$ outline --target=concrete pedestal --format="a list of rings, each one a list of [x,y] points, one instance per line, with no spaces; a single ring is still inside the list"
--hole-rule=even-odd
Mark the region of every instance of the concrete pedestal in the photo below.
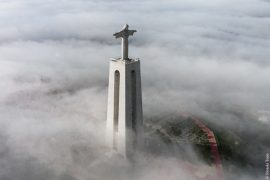
[[[140,65],[140,61],[131,59],[129,60],[116,59],[110,61],[109,83],[108,96],[107,119],[107,143],[109,147],[117,151],[125,157],[131,157],[135,149],[143,144],[143,123],[142,100],[141,82]]]

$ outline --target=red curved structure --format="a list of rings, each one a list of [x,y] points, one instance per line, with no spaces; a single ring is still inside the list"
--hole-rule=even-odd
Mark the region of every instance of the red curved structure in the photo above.
[[[210,144],[211,150],[212,155],[214,159],[214,163],[216,168],[216,177],[217,178],[209,177],[204,180],[210,180],[214,179],[219,180],[224,180],[224,176],[223,171],[220,154],[219,154],[217,142],[214,134],[202,121],[197,118],[184,113],[180,113],[185,117],[190,117],[195,124],[199,127],[200,127],[203,132],[207,134],[208,140]]]
[[[216,168],[216,174],[218,179],[224,179],[222,167],[220,155],[218,149],[218,147],[214,133],[204,124],[198,119],[194,117],[191,117],[193,121],[197,126],[201,128],[201,130],[207,134],[208,140],[210,144],[211,150],[212,156],[213,154],[214,161]]]

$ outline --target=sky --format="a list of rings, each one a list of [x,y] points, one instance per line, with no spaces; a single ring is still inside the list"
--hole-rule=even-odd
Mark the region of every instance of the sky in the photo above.
[[[237,110],[255,114],[259,111],[270,111],[270,64],[269,59],[270,31],[270,0],[146,0],[130,1],[118,0],[114,1],[104,0],[0,0],[0,145],[0,177],[10,179],[56,179],[101,179],[106,177],[93,177],[94,166],[91,162],[102,159],[104,146],[103,141],[106,113],[109,59],[121,55],[120,40],[116,40],[111,34],[119,31],[126,23],[137,32],[130,39],[130,57],[140,58],[141,62],[143,101],[144,114],[145,118],[164,113],[175,113],[182,111],[208,118],[212,123],[221,124],[227,128],[233,128],[242,121],[232,113]],[[265,128],[269,129],[269,120],[265,120]],[[86,166],[93,171],[88,172]],[[156,168],[151,167],[154,173]]]

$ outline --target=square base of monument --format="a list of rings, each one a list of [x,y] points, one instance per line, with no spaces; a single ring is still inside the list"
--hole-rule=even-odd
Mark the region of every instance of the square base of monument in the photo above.
[[[121,154],[126,157],[131,155],[137,145],[142,143],[143,124],[142,107],[141,79],[140,66],[140,59],[135,59],[123,60],[120,58],[115,59],[111,59],[110,64],[108,98],[107,121],[107,142],[110,148],[117,150]]]

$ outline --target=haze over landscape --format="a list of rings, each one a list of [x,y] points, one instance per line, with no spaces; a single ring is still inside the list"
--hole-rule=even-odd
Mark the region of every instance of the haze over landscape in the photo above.
[[[109,57],[120,57],[120,42],[111,35],[126,23],[138,31],[135,36],[130,38],[130,55],[141,59],[143,103],[145,121],[154,117],[158,121],[162,121],[165,116],[175,116],[180,112],[186,112],[203,118],[214,127],[240,132],[250,139],[250,143],[256,143],[254,149],[246,149],[243,154],[255,162],[262,162],[260,179],[264,177],[264,154],[270,151],[269,137],[270,123],[270,77],[269,47],[270,43],[270,0],[148,0],[129,1],[119,0],[114,1],[104,0],[96,1],[92,0],[1,0],[0,5],[0,157],[0,179],[9,180],[63,179],[68,180],[99,179],[153,179],[180,179],[188,176],[176,165],[175,159],[162,157],[153,159],[155,163],[130,173],[129,165],[123,160],[109,158],[104,145],[108,81]],[[243,179],[257,179],[260,177],[252,177],[243,170],[234,178]],[[144,153],[138,163],[145,164]],[[168,170],[172,174],[168,178]]]

